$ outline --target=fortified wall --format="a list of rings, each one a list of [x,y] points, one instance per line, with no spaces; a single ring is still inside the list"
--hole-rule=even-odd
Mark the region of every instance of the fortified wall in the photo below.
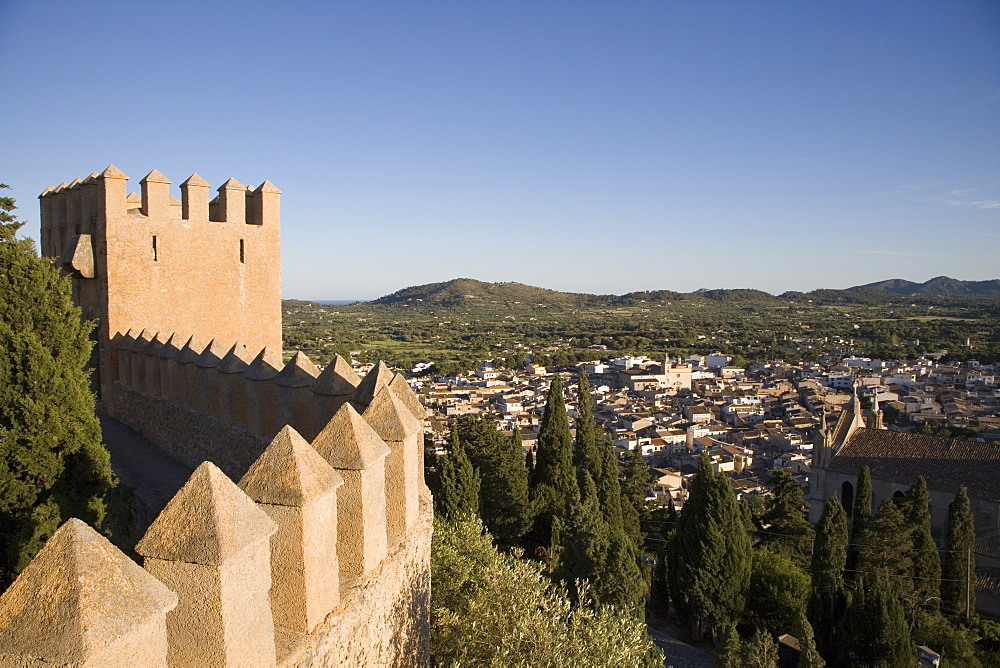
[[[429,660],[431,498],[422,478],[422,406],[403,378],[381,363],[362,379],[339,357],[322,372],[301,353],[281,364],[280,294],[277,281],[278,191],[267,183],[249,190],[230,179],[209,203],[206,184],[194,175],[182,185],[180,202],[169,194],[169,182],[155,170],[142,181],[142,195],[125,196],[124,174],[112,168],[42,193],[42,249],[73,275],[75,300],[99,323],[96,337],[103,409],[197,469],[159,515],[135,548],[144,561],[142,569],[78,519],[66,521],[0,599],[0,665],[157,665],[188,666],[427,665]]]

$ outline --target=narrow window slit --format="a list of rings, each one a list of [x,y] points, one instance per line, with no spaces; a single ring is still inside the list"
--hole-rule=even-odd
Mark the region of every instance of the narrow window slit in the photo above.
[[[244,240],[240,238],[239,243],[239,260],[241,264],[245,262],[245,247]]]
[[[158,253],[157,238],[154,234],[152,237],[152,258],[154,261],[158,261]]]

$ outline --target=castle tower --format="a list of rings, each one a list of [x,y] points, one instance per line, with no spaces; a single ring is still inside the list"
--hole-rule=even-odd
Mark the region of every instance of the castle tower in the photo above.
[[[209,202],[209,184],[195,174],[180,185],[180,201],[170,193],[171,181],[154,169],[140,181],[140,195],[127,196],[127,176],[112,165],[103,172],[47,189],[40,196],[42,253],[55,259],[73,278],[73,297],[88,319],[97,320],[97,363],[100,391],[106,403],[117,366],[110,340],[128,331],[172,332],[206,341],[243,342],[250,350],[281,349],[280,252],[280,191],[267,181],[256,188],[247,188],[232,178],[220,187],[217,199]]]

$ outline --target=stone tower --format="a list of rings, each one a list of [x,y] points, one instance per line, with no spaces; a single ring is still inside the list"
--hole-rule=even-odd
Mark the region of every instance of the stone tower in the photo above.
[[[218,188],[218,195],[210,200],[209,185],[195,173],[180,185],[180,200],[170,194],[170,181],[155,169],[140,181],[140,193],[127,194],[125,174],[111,165],[104,172],[46,189],[41,195],[41,254],[53,258],[73,276],[73,300],[83,308],[85,318],[97,320],[97,368],[101,393],[104,397],[117,373],[118,359],[111,342],[130,331],[175,332],[205,340],[239,341],[251,349],[281,350],[280,251],[280,191],[267,181],[253,189],[231,178]]]

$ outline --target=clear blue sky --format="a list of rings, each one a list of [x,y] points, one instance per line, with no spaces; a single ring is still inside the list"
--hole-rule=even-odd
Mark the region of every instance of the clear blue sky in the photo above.
[[[0,0],[1,180],[11,185],[29,236],[38,237],[37,195],[45,188],[115,164],[132,178],[131,189],[154,167],[178,184],[195,171],[216,187],[230,176],[250,185],[268,179],[282,189],[283,291],[286,298],[375,298],[403,287],[458,277],[520,282],[566,291],[620,293],[634,290],[750,287],[775,292],[855,285],[893,277],[922,281],[941,274],[972,281],[1000,277],[1000,2],[675,2],[531,0],[292,2],[61,2]]]

